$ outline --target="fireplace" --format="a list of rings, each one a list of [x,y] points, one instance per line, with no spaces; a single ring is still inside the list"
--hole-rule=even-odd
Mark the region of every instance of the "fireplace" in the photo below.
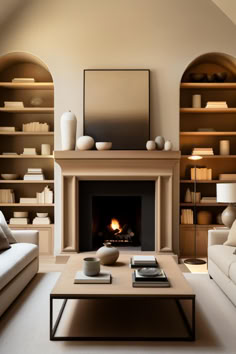
[[[93,243],[94,236],[103,233],[105,228],[110,225],[110,219],[117,218],[121,227],[130,229],[128,234],[133,233],[137,236],[132,242],[143,250],[154,249],[155,253],[170,254],[178,253],[179,245],[179,214],[178,210],[179,194],[179,167],[180,151],[112,151],[54,151],[55,161],[61,166],[61,233],[57,233],[60,238],[61,252],[66,253],[80,252],[85,249],[96,249],[107,236]],[[149,232],[145,223],[142,219],[142,210],[150,210],[143,206],[144,200],[140,187],[136,191],[127,186],[126,193],[123,187],[119,190],[115,188],[119,192],[109,191],[108,186],[116,183],[120,183],[125,182],[129,186],[151,184],[154,205],[152,214],[154,221],[148,223],[154,231]],[[93,215],[100,212],[99,210],[110,203],[114,205],[124,205],[122,209],[133,209],[133,214],[130,221],[126,221],[125,217],[114,209],[108,220],[102,217],[100,223],[95,222],[100,215],[94,216],[95,221],[93,222]],[[91,192],[84,201],[80,201],[84,186],[89,183],[103,183],[102,193]],[[84,219],[89,217],[84,230],[80,229]],[[106,206],[106,215],[110,209]],[[141,198],[141,212],[139,207]],[[152,235],[150,239],[146,235]],[[146,242],[151,243],[146,246]],[[141,220],[140,226],[138,220]],[[91,237],[91,228],[93,232]],[[89,243],[86,238],[90,239]]]
[[[81,181],[79,191],[79,221],[80,219],[78,241],[80,251],[88,251],[95,250],[102,246],[104,242],[111,242],[114,246],[123,247],[133,247],[148,251],[154,251],[155,247],[155,183],[151,181]]]

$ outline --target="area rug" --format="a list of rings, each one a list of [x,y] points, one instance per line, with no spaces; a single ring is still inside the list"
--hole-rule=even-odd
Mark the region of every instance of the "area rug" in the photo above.
[[[195,342],[85,342],[51,342],[49,339],[49,294],[60,274],[58,273],[47,273],[45,274],[38,274],[24,291],[0,319],[0,353],[15,354],[42,354],[79,353],[83,354],[96,353],[134,353],[138,354],[145,353],[197,353],[218,353],[231,354],[235,353],[236,343],[236,309],[226,296],[222,292],[214,282],[210,280],[207,274],[193,274],[185,273],[185,276],[196,293],[196,316],[197,338]],[[128,313],[124,311],[124,323],[131,320]],[[107,307],[108,314],[111,310],[108,302]],[[158,312],[155,316],[158,322]]]

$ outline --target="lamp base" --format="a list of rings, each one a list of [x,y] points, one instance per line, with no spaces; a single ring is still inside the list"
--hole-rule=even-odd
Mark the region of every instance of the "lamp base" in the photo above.
[[[184,260],[184,263],[194,265],[201,265],[206,264],[206,261],[202,260],[203,259],[194,258],[191,258]]]
[[[221,218],[223,223],[226,227],[231,228],[231,227],[233,223],[236,218],[236,207],[231,204],[229,204],[227,208],[222,212]]]

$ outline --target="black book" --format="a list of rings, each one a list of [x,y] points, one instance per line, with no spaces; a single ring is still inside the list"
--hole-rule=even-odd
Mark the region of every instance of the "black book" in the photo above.
[[[152,262],[151,264],[151,262],[147,264],[148,263],[139,263],[137,264],[133,262],[133,258],[130,258],[130,267],[133,268],[155,268],[159,267],[159,265],[156,259],[155,258],[155,262]]]
[[[151,288],[163,288],[170,287],[170,284],[167,278],[167,281],[137,281],[136,282],[134,272],[132,275],[132,286],[134,287]]]

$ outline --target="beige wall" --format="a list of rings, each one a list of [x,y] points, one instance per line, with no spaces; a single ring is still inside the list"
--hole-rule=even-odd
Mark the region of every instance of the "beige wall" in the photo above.
[[[209,52],[222,52],[236,56],[236,28],[211,0],[29,0],[11,0],[11,11],[6,11],[7,17],[0,16],[0,55],[15,51],[26,51],[40,57],[48,66],[53,76],[55,84],[55,109],[56,149],[60,149],[60,138],[59,123],[61,114],[66,110],[70,109],[75,113],[78,119],[78,134],[82,134],[82,118],[83,68],[149,68],[151,72],[151,137],[158,135],[163,135],[172,141],[176,150],[179,146],[179,83],[183,72],[188,64],[199,55]],[[7,9],[8,0],[0,0],[0,9]],[[57,202],[57,221],[60,217],[60,207]],[[58,176],[55,190],[59,191]],[[60,244],[56,242],[56,250],[60,248]],[[56,226],[56,234],[61,232]]]

